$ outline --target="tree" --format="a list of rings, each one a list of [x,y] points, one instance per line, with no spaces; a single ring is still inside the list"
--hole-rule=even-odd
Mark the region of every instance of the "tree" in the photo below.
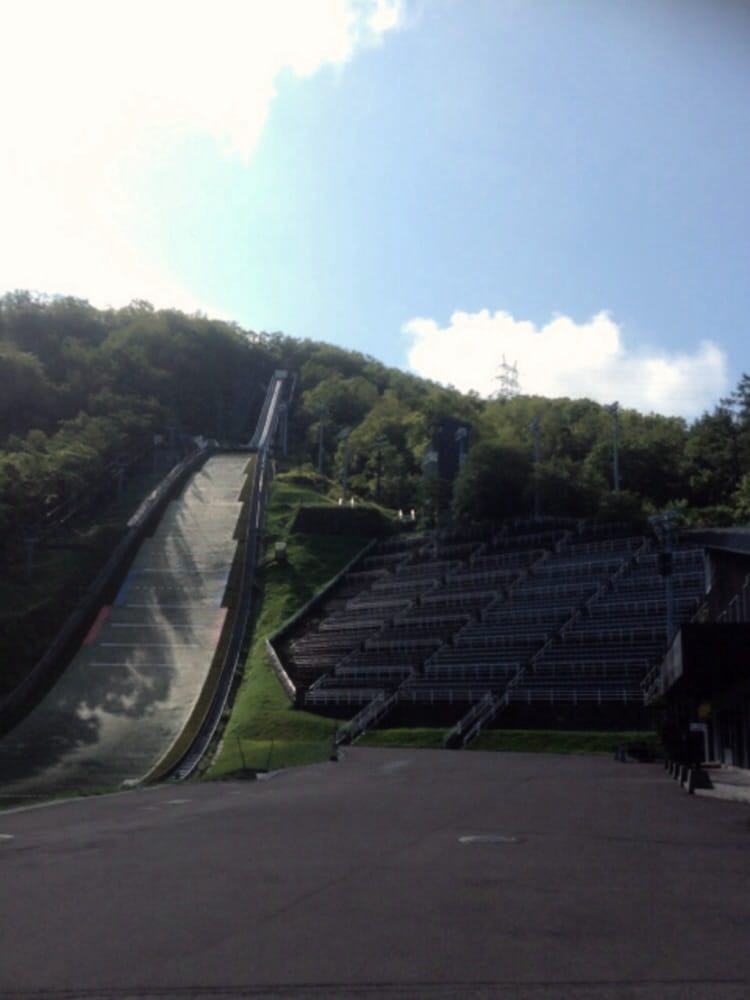
[[[41,362],[34,356],[10,346],[0,344],[0,440],[11,434],[24,433],[29,427],[51,427],[52,406],[55,395],[53,388],[46,376]]]
[[[701,507],[725,503],[737,487],[741,473],[738,429],[732,413],[727,407],[720,405],[711,413],[706,413],[692,425],[688,434],[685,450],[689,487],[689,500],[693,504]]]
[[[582,476],[580,466],[569,458],[552,458],[541,461],[533,476],[534,488],[538,488],[540,497],[540,507],[542,515],[588,516],[595,512],[603,491],[601,484]]]
[[[506,516],[528,514],[531,508],[532,460],[524,451],[484,440],[471,448],[463,467],[456,479],[453,491],[453,510],[459,516],[475,520],[502,518]]]
[[[750,473],[745,473],[740,480],[737,488],[732,497],[734,512],[734,519],[742,524],[746,524],[750,523]]]

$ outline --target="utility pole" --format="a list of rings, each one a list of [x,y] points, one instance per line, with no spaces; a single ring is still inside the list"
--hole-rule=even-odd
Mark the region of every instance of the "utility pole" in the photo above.
[[[534,461],[534,518],[539,520],[541,513],[539,482],[540,449],[539,438],[539,419],[535,415],[530,422],[529,425],[533,435]]]
[[[613,415],[613,468],[614,492],[619,494],[620,484],[619,461],[619,403],[617,400],[605,409]]]

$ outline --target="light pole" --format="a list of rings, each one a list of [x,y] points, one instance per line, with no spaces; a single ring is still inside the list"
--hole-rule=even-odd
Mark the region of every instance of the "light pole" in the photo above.
[[[376,502],[380,504],[381,496],[382,457],[382,446],[387,443],[387,438],[382,435],[377,437],[374,441],[377,449],[376,458],[377,463],[376,468]]]
[[[530,422],[529,425],[533,435],[534,461],[534,516],[537,521],[540,517],[539,467],[540,459],[539,428],[539,419],[535,415]]]
[[[348,482],[349,448],[349,436],[351,432],[351,427],[345,427],[338,435],[339,439],[344,441],[343,471],[342,476],[342,491],[344,502],[347,498]]]
[[[323,474],[324,437],[324,421],[326,413],[326,407],[321,405],[318,410],[319,419],[318,442],[318,461],[317,470],[319,475]]]
[[[678,512],[673,509],[669,509],[661,514],[652,516],[649,520],[653,527],[661,548],[657,556],[657,563],[659,574],[664,578],[666,605],[665,613],[666,623],[667,645],[671,643],[676,630],[676,619],[673,582],[672,578],[673,566],[673,548],[674,542],[673,529],[678,519]]]
[[[461,470],[466,460],[468,444],[469,430],[468,426],[462,426],[457,429],[455,433],[455,439],[458,451],[458,469]]]
[[[618,494],[620,486],[619,461],[619,402],[616,401],[606,408],[613,416],[613,466],[614,492]]]

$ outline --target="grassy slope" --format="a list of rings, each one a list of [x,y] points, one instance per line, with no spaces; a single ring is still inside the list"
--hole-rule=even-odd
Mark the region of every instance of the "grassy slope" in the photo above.
[[[273,769],[325,759],[330,755],[333,735],[337,725],[335,720],[293,709],[268,663],[264,647],[265,638],[273,632],[365,546],[369,538],[323,535],[288,535],[288,527],[299,504],[329,502],[310,486],[282,475],[273,484],[266,533],[267,552],[271,551],[275,541],[286,540],[288,560],[285,564],[270,563],[259,575],[262,588],[252,644],[241,685],[237,693],[220,749],[208,773],[208,777],[220,777],[244,767],[258,769]]]
[[[577,753],[613,754],[620,745],[636,742],[646,742],[654,751],[658,749],[655,734],[651,732],[605,732],[589,731],[509,730],[498,729],[483,731],[468,749],[479,750],[528,752]],[[386,729],[370,732],[356,743],[361,746],[415,748],[441,748],[446,729],[421,728],[417,729]]]
[[[471,745],[471,750],[484,750],[573,753],[613,754],[619,746],[639,742],[647,743],[654,752],[657,748],[657,741],[654,732],[622,731],[611,732],[589,731],[508,730],[489,730],[481,733]]]

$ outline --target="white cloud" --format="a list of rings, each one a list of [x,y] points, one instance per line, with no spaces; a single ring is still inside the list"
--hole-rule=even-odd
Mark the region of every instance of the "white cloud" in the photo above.
[[[407,354],[410,368],[421,376],[488,396],[498,389],[496,377],[504,356],[510,365],[517,362],[521,391],[527,394],[554,397],[588,397],[603,403],[619,400],[622,405],[644,411],[680,415],[691,418],[712,407],[729,386],[725,354],[711,341],[705,340],[694,353],[670,353],[658,350],[633,351],[625,346],[621,330],[605,311],[580,325],[567,316],[557,316],[540,328],[527,321],[516,320],[506,312],[481,311],[476,313],[454,312],[447,326],[442,328],[432,319],[414,318],[402,328],[412,342]]]
[[[341,66],[351,59],[359,47],[376,43],[400,23],[400,0],[179,0],[5,0],[2,7],[3,53],[0,62],[0,287],[25,288],[82,295],[94,301],[117,303],[139,297],[186,307],[193,300],[166,275],[154,274],[142,251],[125,244],[121,224],[130,209],[126,178],[134,163],[141,168],[167,144],[195,134],[209,135],[229,154],[248,162],[260,137],[281,71],[307,77],[326,65]]]
[[[380,33],[396,28],[398,26],[403,15],[403,11],[400,2],[393,3],[392,0],[375,0],[375,7],[367,22],[370,28],[373,32]]]

